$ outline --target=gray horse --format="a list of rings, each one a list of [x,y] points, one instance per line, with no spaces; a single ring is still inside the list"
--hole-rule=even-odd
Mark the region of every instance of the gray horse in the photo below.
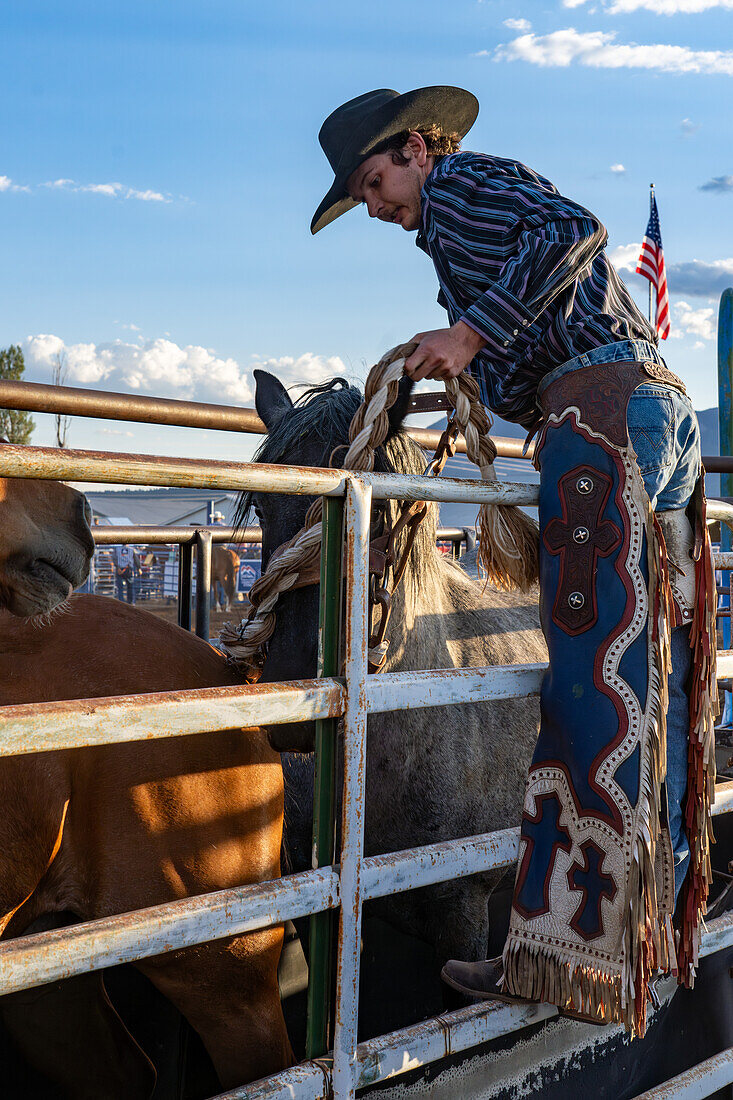
[[[445,708],[418,708],[369,718],[366,779],[365,854],[373,855],[518,825],[526,772],[537,736],[538,699],[515,699],[482,704],[463,704]],[[540,662],[547,658],[539,625],[536,592],[525,596],[487,591],[435,547],[437,511],[433,505],[418,532],[402,584],[393,597],[386,671],[397,671]],[[269,431],[256,460],[268,463],[325,466],[333,452],[347,442],[348,425],[361,402],[361,392],[339,379],[309,391],[294,405],[279,380],[264,371],[256,371],[256,408]],[[392,925],[432,944],[439,965],[449,958],[473,959],[484,955],[488,938],[488,898],[503,872],[490,872],[382,899],[380,912]],[[313,772],[313,727],[302,724],[270,729],[271,741],[283,754],[286,788],[286,843],[292,872],[310,867]],[[282,596],[277,606],[277,628],[269,644],[263,679],[266,683],[316,675],[318,590],[310,586]],[[239,523],[253,504],[263,530],[263,569],[274,550],[300,528],[312,498],[256,493],[241,502]],[[425,455],[401,429],[410,389],[405,385],[390,417],[391,433],[377,457],[377,469],[413,474],[424,472]],[[378,531],[384,517],[384,505],[375,505],[372,528]]]

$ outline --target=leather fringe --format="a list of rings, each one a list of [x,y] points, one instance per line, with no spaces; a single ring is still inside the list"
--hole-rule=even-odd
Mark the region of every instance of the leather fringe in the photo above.
[[[621,965],[617,968],[591,966],[580,962],[577,954],[522,938],[508,937],[504,952],[504,985],[511,993],[528,999],[548,1002],[573,1012],[582,1012],[600,1023],[622,1023],[632,1037],[645,1034],[649,980],[657,970],[666,971],[676,966],[672,937],[668,934],[667,888],[659,898],[656,870],[659,841],[662,827],[661,801],[666,769],[666,719],[668,703],[668,676],[671,669],[671,628],[673,608],[664,537],[649,505],[647,528],[650,608],[649,613],[649,683],[647,702],[650,712],[635,825],[634,857],[627,887],[628,908],[622,935]]]
[[[716,593],[714,567],[706,520],[706,502],[702,493],[697,493],[695,523],[700,549],[695,562],[696,596],[695,614],[689,642],[693,653],[690,693],[690,721],[687,794],[684,810],[684,822],[690,849],[690,862],[677,915],[679,982],[689,988],[693,986],[706,904],[712,876],[709,847],[714,841],[711,812],[713,802],[716,775],[714,719],[718,712],[716,669]]]

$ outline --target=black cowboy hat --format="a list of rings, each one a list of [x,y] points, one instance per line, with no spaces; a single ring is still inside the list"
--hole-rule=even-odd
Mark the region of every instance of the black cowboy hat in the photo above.
[[[403,94],[385,88],[366,93],[340,106],[326,119],[319,133],[319,140],[335,174],[334,182],[316,211],[310,229],[314,234],[357,204],[349,197],[346,186],[349,175],[383,142],[403,130],[416,130],[438,124],[445,133],[457,133],[462,138],[469,130],[477,117],[479,105],[475,95],[463,89],[449,86],[437,86],[417,89]]]

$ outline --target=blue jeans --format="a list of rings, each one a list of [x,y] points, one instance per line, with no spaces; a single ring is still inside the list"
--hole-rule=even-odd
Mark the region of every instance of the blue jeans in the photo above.
[[[700,473],[701,463],[699,426],[692,404],[684,394],[660,385],[642,384],[630,398],[627,415],[628,431],[652,506],[657,512],[683,508],[689,501]],[[669,701],[667,719],[667,790],[670,828],[675,866],[675,899],[679,893],[688,867],[689,847],[683,827],[681,805],[686,792],[689,718],[689,701],[687,690],[691,661],[689,642],[690,626],[682,626],[672,631],[672,670],[669,680]]]

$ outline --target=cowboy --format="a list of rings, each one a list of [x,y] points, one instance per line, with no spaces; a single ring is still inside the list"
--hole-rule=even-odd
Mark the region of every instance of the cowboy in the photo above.
[[[442,974],[447,984],[473,997],[549,1001],[566,1013],[597,1023],[621,1020],[632,1034],[642,1034],[653,975],[676,969],[683,983],[691,983],[710,874],[708,850],[710,795],[714,778],[712,711],[715,688],[714,588],[706,526],[698,423],[682,382],[668,370],[657,348],[657,338],[606,256],[607,231],[592,213],[560,194],[550,181],[516,161],[459,149],[475,120],[479,104],[470,92],[454,87],[425,87],[403,94],[381,88],[348,101],[328,116],[318,136],[335,176],[311,223],[313,234],[360,203],[371,216],[417,234],[416,243],[433,261],[449,326],[418,334],[404,369],[413,380],[453,378],[466,369],[477,379],[485,406],[539,434],[534,460],[540,472],[540,607],[550,663],[542,685],[540,732],[527,783],[510,927],[502,959],[448,962]]]

